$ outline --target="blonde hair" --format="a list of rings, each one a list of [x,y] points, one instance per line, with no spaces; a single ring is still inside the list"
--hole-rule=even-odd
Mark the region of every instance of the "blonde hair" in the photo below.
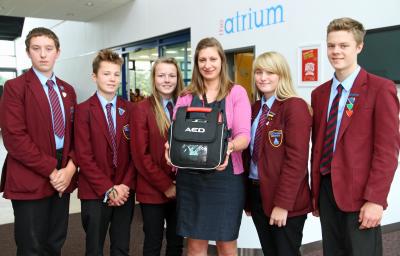
[[[183,88],[183,82],[182,75],[179,68],[178,64],[174,58],[158,58],[154,63],[152,67],[151,74],[152,94],[149,98],[150,102],[152,103],[153,109],[155,116],[157,125],[161,135],[164,136],[170,125],[170,121],[166,115],[162,101],[162,97],[158,90],[157,90],[155,81],[156,71],[157,66],[162,63],[174,65],[176,69],[177,75],[177,84],[172,94],[172,100],[175,102],[181,92]]]
[[[230,80],[228,72],[227,60],[222,46],[218,40],[212,37],[208,37],[210,38],[205,38],[199,41],[195,51],[192,78],[190,85],[184,90],[183,95],[189,94],[196,95],[204,95],[206,92],[202,75],[201,75],[198,64],[199,58],[199,52],[206,48],[212,47],[216,49],[221,60],[221,71],[219,77],[219,91],[217,97],[217,101],[221,100],[226,97],[229,93],[233,86],[233,82]]]
[[[263,95],[258,89],[255,83],[254,75],[257,70],[265,70],[279,76],[278,86],[277,87],[274,94],[275,94],[276,99],[282,101],[292,97],[298,97],[298,96],[294,88],[290,72],[290,69],[288,64],[284,57],[279,53],[271,51],[272,52],[266,52],[258,56],[255,60],[253,64],[253,87],[257,91],[256,98],[257,100]]]
[[[357,44],[358,45],[362,44],[363,42],[366,31],[361,23],[353,19],[346,17],[342,18],[340,18],[332,20],[329,24],[327,28],[327,36],[330,32],[337,31],[345,31],[350,32],[352,33]]]

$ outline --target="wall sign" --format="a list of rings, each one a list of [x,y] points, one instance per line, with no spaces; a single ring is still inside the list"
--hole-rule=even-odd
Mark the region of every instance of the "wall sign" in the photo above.
[[[299,85],[307,86],[310,85],[310,86],[319,85],[320,81],[321,71],[321,48],[319,44],[315,44],[313,45],[299,46],[299,62],[298,71]]]

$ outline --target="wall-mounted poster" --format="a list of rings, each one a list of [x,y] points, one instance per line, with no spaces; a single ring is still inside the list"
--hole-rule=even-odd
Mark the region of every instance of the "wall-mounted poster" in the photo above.
[[[305,86],[309,85],[311,86],[319,84],[321,73],[321,58],[320,53],[321,55],[320,46],[318,45],[310,45],[306,46],[299,47],[299,84]]]

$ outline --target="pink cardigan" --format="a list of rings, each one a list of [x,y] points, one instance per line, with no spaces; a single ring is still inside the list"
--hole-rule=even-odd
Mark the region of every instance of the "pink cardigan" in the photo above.
[[[230,92],[226,97],[225,101],[225,105],[227,122],[228,129],[231,129],[232,135],[232,139],[240,135],[247,138],[247,143],[251,142],[250,141],[251,121],[251,108],[247,93],[243,87],[239,85],[234,85]],[[243,173],[243,166],[242,162],[241,151],[236,151],[231,154],[234,174],[239,174]],[[189,106],[192,100],[192,96],[193,95],[189,94],[184,96],[179,97],[175,106],[174,111],[174,117],[175,119],[176,108],[183,106]]]

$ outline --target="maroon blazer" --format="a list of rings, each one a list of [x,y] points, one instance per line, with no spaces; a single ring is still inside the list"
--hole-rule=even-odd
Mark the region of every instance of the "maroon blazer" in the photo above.
[[[397,167],[400,141],[399,130],[399,104],[394,83],[389,80],[370,74],[362,68],[353,85],[350,94],[355,98],[353,113],[350,117],[343,113],[331,166],[331,175],[333,191],[337,205],[342,211],[349,212],[359,211],[363,204],[367,201],[379,204],[387,208],[387,196]],[[312,188],[314,209],[318,209],[318,204],[320,184],[320,163],[327,117],[327,112],[329,101],[332,80],[316,88],[312,93],[312,106],[314,111],[312,140],[313,144],[311,161],[312,175]]]
[[[124,184],[133,189],[135,182],[135,172],[130,153],[129,143],[131,130],[129,124],[131,103],[117,97],[116,127],[117,157],[117,168],[113,168],[113,154],[111,140],[108,130],[108,126],[106,118],[97,95],[95,93],[92,97],[77,106],[75,117],[75,147],[79,168],[78,191],[78,197],[81,199],[102,199],[107,191],[114,185]]]
[[[308,180],[308,161],[310,137],[312,118],[305,100],[293,97],[283,101],[274,100],[270,113],[274,113],[273,117],[269,118],[268,124],[262,138],[263,143],[261,147],[260,157],[257,164],[263,208],[265,215],[270,216],[273,208],[277,206],[288,210],[288,217],[299,216],[312,211],[311,196]],[[252,124],[261,107],[261,100],[254,102],[252,109]],[[246,155],[245,170],[249,172],[250,166],[250,149],[245,151]]]
[[[33,70],[31,69],[19,77],[7,81],[5,85],[0,114],[1,119],[4,144],[8,152],[3,169],[0,191],[4,191],[4,197],[9,199],[20,200],[28,200],[41,199],[50,196],[56,192],[50,183],[49,177],[52,171],[57,167],[56,149],[52,121],[52,116],[50,108],[50,104],[42,85]],[[65,167],[70,158],[74,159],[73,146],[72,142],[73,138],[73,130],[74,112],[76,104],[76,95],[72,86],[61,80],[56,78],[57,84],[62,94],[65,116],[65,133],[62,162],[62,167]],[[74,176],[69,187],[67,188],[66,193],[72,192],[76,187],[76,176]]]
[[[131,117],[131,125],[133,129],[133,134],[131,142],[131,149],[135,164],[138,171],[136,195],[137,200],[142,203],[151,203],[155,204],[164,203],[170,201],[163,193],[172,185],[175,178],[175,174],[170,166],[168,166],[164,157],[166,137],[161,136],[158,128],[153,110],[151,99],[148,98],[134,105]]]

